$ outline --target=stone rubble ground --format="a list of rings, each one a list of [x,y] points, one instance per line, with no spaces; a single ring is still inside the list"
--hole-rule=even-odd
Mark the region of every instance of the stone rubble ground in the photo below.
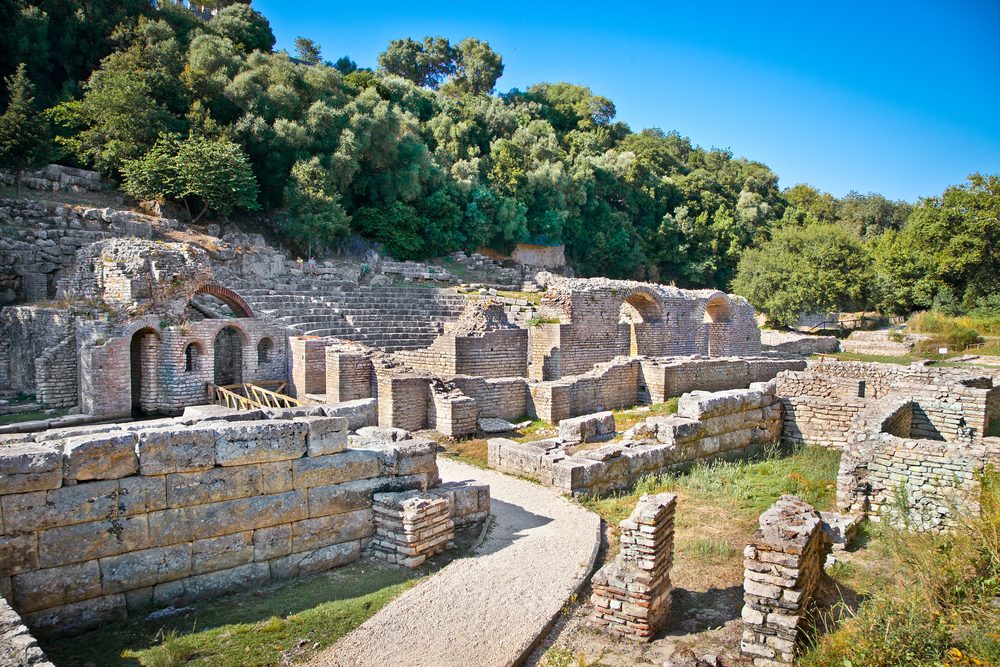
[[[443,481],[472,480],[490,485],[494,523],[485,542],[475,556],[455,561],[436,575],[400,596],[368,621],[309,663],[312,667],[396,665],[445,667],[449,665],[485,667],[515,664],[527,653],[590,573],[601,539],[600,517],[572,503],[553,489],[446,459],[438,459]]]

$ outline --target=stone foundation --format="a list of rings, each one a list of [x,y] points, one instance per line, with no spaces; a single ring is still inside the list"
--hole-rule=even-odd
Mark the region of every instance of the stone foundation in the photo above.
[[[828,545],[821,518],[818,512],[795,496],[784,495],[760,517],[758,530],[752,535],[744,552],[744,591],[745,605],[742,612],[744,631],[741,643],[741,652],[752,660],[755,667],[772,667],[792,664],[798,644],[808,623],[807,616],[822,572]]]
[[[638,641],[650,641],[663,624],[670,610],[670,570],[673,558],[674,516],[676,505],[676,495],[662,494],[651,496],[647,494],[642,497],[628,519],[621,521],[621,552],[613,561],[600,569],[592,579],[592,623],[610,633]]]

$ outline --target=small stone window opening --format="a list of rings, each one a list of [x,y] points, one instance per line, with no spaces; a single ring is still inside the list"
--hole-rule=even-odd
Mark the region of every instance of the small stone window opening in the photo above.
[[[264,338],[257,344],[257,355],[259,364],[270,362],[271,351],[273,348],[273,341],[269,338]]]
[[[185,349],[185,372],[192,372],[198,369],[198,363],[200,354],[196,344],[194,343],[189,343]]]
[[[857,398],[865,398],[866,390],[866,381],[862,380],[858,382],[858,387]]]

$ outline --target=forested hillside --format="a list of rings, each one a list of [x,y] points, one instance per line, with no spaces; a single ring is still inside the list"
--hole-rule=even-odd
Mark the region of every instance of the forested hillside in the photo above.
[[[981,259],[936,270],[943,231],[955,209],[948,199],[912,205],[853,192],[841,200],[803,184],[779,191],[778,176],[763,164],[720,149],[695,146],[679,132],[651,128],[636,132],[617,119],[614,103],[582,84],[544,83],[500,94],[494,90],[505,65],[486,41],[469,37],[455,43],[443,37],[393,40],[379,56],[377,70],[358,69],[348,55],[329,63],[316,42],[300,37],[294,56],[278,50],[267,19],[245,4],[230,4],[206,22],[178,3],[135,0],[0,0],[0,40],[4,45],[0,69],[9,79],[7,96],[43,109],[51,144],[34,157],[98,169],[136,198],[167,198],[186,205],[193,216],[259,208],[271,213],[303,248],[326,245],[352,233],[380,241],[388,253],[405,260],[488,246],[504,252],[520,242],[565,243],[568,259],[581,274],[670,282],[686,287],[736,288],[776,320],[806,309],[872,304],[894,312],[949,299],[967,305],[997,290],[995,271]],[[961,193],[985,190],[998,197],[995,177]],[[981,255],[992,261],[992,244],[977,237]],[[967,295],[968,281],[988,281]]]

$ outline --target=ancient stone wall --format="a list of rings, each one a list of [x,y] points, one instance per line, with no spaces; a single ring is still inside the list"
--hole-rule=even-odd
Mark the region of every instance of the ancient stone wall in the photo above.
[[[6,599],[0,596],[0,664],[10,667],[55,667],[46,657],[16,611],[9,605]]]
[[[761,330],[761,344],[763,350],[775,352],[808,356],[813,354],[837,352],[840,348],[840,341],[834,336],[818,336],[792,332],[769,330]]]
[[[73,334],[73,315],[69,310],[50,308],[28,307],[8,308],[0,309],[0,389],[14,393],[36,393],[36,359],[42,357],[46,350],[57,346]]]
[[[326,346],[326,367],[325,390],[327,402],[337,402],[369,398],[372,392],[373,372],[372,362],[362,349],[353,350],[335,346]]]
[[[742,612],[744,627],[740,651],[754,662],[755,667],[769,667],[792,664],[808,624],[808,615],[823,570],[828,544],[820,513],[795,496],[783,495],[759,518],[759,528],[751,537],[744,552],[744,606]]]
[[[616,356],[634,354],[652,356],[704,354],[710,356],[752,355],[760,353],[760,332],[754,320],[753,308],[742,298],[710,290],[683,290],[661,285],[602,279],[576,280],[552,280],[541,301],[540,314],[547,318],[557,318],[561,323],[543,325],[530,329],[529,360],[529,378],[543,380],[553,380],[587,371],[596,364],[609,361]]]
[[[610,633],[638,641],[650,641],[663,624],[669,612],[671,587],[670,574],[673,558],[674,518],[677,496],[672,494],[646,495],[642,496],[630,516],[621,522],[621,550],[614,560],[603,567],[592,578],[592,623]]]
[[[4,531],[0,539],[0,590],[30,626],[43,633],[81,631],[153,606],[178,605],[342,565],[356,559],[373,534],[371,499],[374,492],[426,488],[437,480],[434,442],[413,440],[366,450],[347,449],[347,419],[321,416],[265,420],[261,412],[244,412],[228,418],[251,421],[201,421],[184,427],[182,419],[46,432],[41,442],[26,442],[0,447],[0,506]]]
[[[477,418],[496,418],[511,420],[517,419],[527,414],[527,381],[523,378],[492,378],[457,376],[449,379],[465,395],[475,400]]]
[[[44,405],[55,408],[66,408],[76,406],[78,402],[78,371],[76,337],[72,336],[53,347],[47,349],[36,359],[35,368],[36,376],[35,380],[36,400]]]
[[[651,403],[660,403],[669,398],[695,390],[714,391],[747,387],[753,382],[765,382],[772,379],[782,370],[802,370],[807,366],[804,360],[772,357],[722,358],[690,357],[651,358],[641,359],[642,378]]]
[[[21,186],[36,190],[81,192],[101,190],[101,178],[99,172],[74,168],[56,164],[49,164],[44,168],[34,172],[22,171]],[[0,181],[9,185],[15,185],[17,181],[16,174],[6,171],[0,171]]]
[[[742,455],[750,448],[776,442],[780,436],[782,423],[781,407],[774,395],[774,382],[754,384],[750,389],[710,393],[694,392],[680,397],[677,415],[649,418],[641,425],[622,434],[622,440],[594,450],[581,450],[571,454],[561,442],[549,440],[521,443],[497,437],[488,441],[488,461],[491,468],[528,477],[575,494],[597,494],[625,488],[644,476],[682,469],[695,463]]]

